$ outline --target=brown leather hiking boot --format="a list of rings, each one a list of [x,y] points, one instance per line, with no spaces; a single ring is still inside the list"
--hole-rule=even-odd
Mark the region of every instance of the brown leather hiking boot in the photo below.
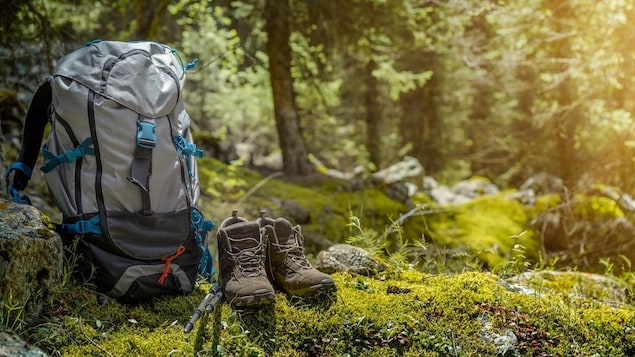
[[[248,222],[244,219],[236,216],[236,211],[232,216],[224,220],[219,227],[217,235],[219,256],[219,284],[224,294],[225,300],[233,307],[239,307],[269,304],[275,300],[274,290],[267,277],[265,267],[266,245],[266,237],[260,233],[260,228],[256,222]]]
[[[293,227],[289,221],[283,218],[272,219],[261,216],[257,221],[259,225],[266,232],[268,243],[267,266],[269,279],[278,287],[290,294],[301,296],[313,296],[323,293],[332,292],[336,290],[334,282],[330,276],[312,267],[304,254],[303,238],[299,224]]]

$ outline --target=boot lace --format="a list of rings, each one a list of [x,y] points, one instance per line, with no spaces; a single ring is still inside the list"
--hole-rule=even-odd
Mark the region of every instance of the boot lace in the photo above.
[[[280,253],[286,253],[287,257],[291,259],[295,263],[302,268],[310,270],[311,266],[304,254],[304,250],[300,243],[303,242],[303,237],[301,233],[298,229],[294,227],[293,230],[293,237],[290,244],[284,244],[272,243],[272,245],[278,248]]]
[[[228,251],[227,252],[237,264],[243,276],[259,276],[261,272],[261,264],[262,258],[261,254],[258,254],[257,248],[255,249],[245,249],[235,253]]]

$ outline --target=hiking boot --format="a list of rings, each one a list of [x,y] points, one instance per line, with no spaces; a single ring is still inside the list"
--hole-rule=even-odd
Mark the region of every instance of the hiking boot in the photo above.
[[[244,219],[236,216],[234,211],[233,216],[226,219],[221,223],[217,234],[219,258],[219,284],[224,294],[225,300],[233,307],[241,307],[268,304],[272,303],[275,298],[274,290],[268,279],[265,267],[266,245],[266,237],[260,233],[260,228],[256,222],[248,222]]]
[[[290,294],[301,296],[314,296],[321,293],[332,292],[336,290],[335,284],[330,276],[312,267],[304,254],[303,238],[299,224],[293,227],[289,221],[283,218],[272,219],[261,216],[257,221],[259,226],[264,229],[268,242],[267,266],[269,279],[278,287]]]

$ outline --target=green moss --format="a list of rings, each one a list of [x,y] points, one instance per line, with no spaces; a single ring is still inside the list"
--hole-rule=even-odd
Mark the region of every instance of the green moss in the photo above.
[[[117,304],[99,305],[93,295],[86,290],[67,295],[58,307],[65,310],[63,315],[52,315],[51,322],[31,328],[26,336],[34,343],[67,356],[111,355],[115,356],[196,355],[213,355],[213,351],[229,356],[312,356],[316,355],[407,356],[494,355],[497,347],[483,339],[486,320],[489,330],[502,334],[509,329],[518,337],[519,343],[516,347],[521,355],[589,355],[597,352],[601,355],[624,356],[635,350],[635,343],[631,332],[635,325],[635,313],[632,307],[615,308],[593,300],[565,300],[557,293],[546,292],[540,296],[515,293],[505,290],[494,275],[474,272],[450,275],[431,275],[406,269],[390,279],[362,277],[341,273],[332,275],[339,289],[335,298],[303,299],[278,293],[275,305],[269,308],[234,311],[224,304],[202,324],[203,318],[196,324],[197,333],[184,334],[182,326],[209,286],[203,285],[191,295],[167,297],[134,307]]]
[[[611,304],[622,305],[626,302],[627,297],[628,283],[610,276],[605,276],[581,272],[553,271],[533,271],[524,273],[516,278],[518,282],[528,286],[540,292],[545,291],[549,291],[555,294],[560,294],[562,299],[590,299],[604,301]]]
[[[573,198],[565,203],[566,212],[579,219],[590,221],[607,218],[617,218],[624,217],[624,214],[615,200],[601,196],[577,195]],[[564,204],[560,195],[552,194],[538,197],[534,206],[528,211],[532,217]]]
[[[560,195],[554,194],[549,194],[537,197],[533,206],[528,208],[529,216],[534,217],[540,213],[544,212],[561,204],[561,199]]]
[[[607,218],[617,218],[624,217],[624,214],[615,201],[606,197],[578,195],[575,202],[573,209],[573,214],[577,216],[581,219],[590,220],[590,221]]]
[[[36,228],[36,232],[38,237],[46,238],[50,238],[53,237],[53,233],[49,228],[45,227],[39,227],[41,228]]]
[[[507,199],[504,193],[496,195],[481,196],[467,203],[447,208],[447,210],[429,218],[430,234],[435,243],[451,248],[462,247],[467,247],[490,267],[495,267],[506,263],[513,255],[514,246],[518,244],[525,248],[528,259],[536,255],[538,245],[534,238],[533,233],[527,230],[528,217],[524,208],[519,202]]]

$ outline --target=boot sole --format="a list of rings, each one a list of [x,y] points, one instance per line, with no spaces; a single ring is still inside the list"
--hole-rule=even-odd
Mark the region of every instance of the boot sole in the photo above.
[[[295,290],[289,290],[288,293],[294,295],[306,297],[309,297],[335,292],[337,289],[334,282],[326,282]]]
[[[236,297],[230,301],[230,306],[240,307],[259,306],[264,305],[268,305],[274,303],[275,299],[275,294],[271,291],[263,291],[261,292],[257,292],[252,295],[239,297]]]

